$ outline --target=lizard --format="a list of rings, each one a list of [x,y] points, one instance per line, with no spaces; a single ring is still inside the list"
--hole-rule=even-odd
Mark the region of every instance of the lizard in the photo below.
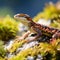
[[[22,14],[18,14],[14,15],[14,19],[18,20],[19,21],[26,26],[27,26],[30,31],[36,33],[37,34],[37,38],[41,36],[42,35],[46,35],[52,38],[49,40],[52,41],[55,39],[60,38],[60,30],[58,29],[47,26],[40,24],[37,23],[33,21],[31,17],[29,15],[21,13]]]

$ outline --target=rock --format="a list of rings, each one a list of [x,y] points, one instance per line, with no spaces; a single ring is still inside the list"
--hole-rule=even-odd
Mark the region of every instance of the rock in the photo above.
[[[38,53],[37,58],[36,60],[42,60],[43,59],[41,55],[39,54]]]
[[[34,57],[30,56],[29,57],[28,55],[27,60],[34,60]]]

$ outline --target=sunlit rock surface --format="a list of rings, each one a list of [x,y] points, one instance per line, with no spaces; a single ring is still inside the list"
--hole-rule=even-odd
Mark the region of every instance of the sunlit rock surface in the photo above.
[[[48,26],[50,25],[51,21],[50,20],[40,19],[39,19],[37,23],[42,24]]]

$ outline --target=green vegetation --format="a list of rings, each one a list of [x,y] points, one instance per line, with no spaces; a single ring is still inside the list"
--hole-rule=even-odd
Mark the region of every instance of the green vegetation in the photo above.
[[[45,20],[50,19],[56,17],[59,15],[60,15],[60,9],[56,8],[60,5],[58,5],[60,2],[59,1],[55,4],[51,2],[46,4],[42,12],[38,13],[37,16],[36,16],[32,19],[35,21],[37,21],[42,18],[47,19]]]
[[[42,55],[42,56],[44,60],[49,60],[47,59],[52,60],[59,60],[60,58],[59,53],[60,55],[60,39],[55,40],[54,42],[50,43],[50,44],[45,42],[44,44],[43,42],[38,44],[40,45],[38,47],[37,45],[31,48],[29,48],[20,52],[15,56],[14,56],[8,60],[24,60],[28,57],[26,56],[33,56],[34,57],[38,55],[38,54]]]
[[[18,40],[14,40],[14,42],[10,49],[7,50],[11,53],[13,53],[14,52],[26,42],[26,40],[20,40],[16,39]]]
[[[28,42],[26,42],[27,40],[26,39],[22,40],[16,39],[14,39],[13,44],[12,43],[11,48],[4,50],[4,42],[10,41],[8,40],[12,38],[13,38],[17,35],[18,29],[18,24],[12,17],[8,16],[10,15],[4,16],[9,13],[9,8],[7,12],[6,9],[1,10],[0,8],[0,16],[1,14],[0,19],[0,60],[26,60],[28,56],[36,57],[37,55],[41,55],[43,59],[44,60],[60,60],[60,39],[57,39],[49,43],[45,42],[38,42],[39,44],[34,46],[30,48],[24,49],[26,50],[18,51],[17,53],[17,49],[21,47],[26,43]],[[43,11],[37,14],[37,16],[36,16],[32,19],[36,22],[40,19],[42,18],[46,20],[49,20],[50,18],[51,22],[50,26],[60,29],[60,9],[58,7],[60,3],[60,2],[55,3],[57,4],[49,3],[44,7]],[[8,57],[6,55],[6,54],[10,54],[14,56]],[[2,12],[5,11],[4,13]],[[1,17],[2,16],[4,17]]]
[[[5,18],[1,18],[0,21],[0,39],[5,41],[10,39],[14,37],[14,35],[15,37],[18,30],[18,27],[16,26],[18,26],[16,21],[14,19],[7,15]]]
[[[0,40],[0,57],[4,57],[6,53],[6,50],[5,52],[4,47],[3,43],[4,45],[3,41]]]
[[[51,22],[50,26],[57,28],[59,28],[60,30],[60,1],[58,1],[58,2],[54,4],[55,3],[49,2],[51,3],[47,3],[42,12],[38,13],[33,19],[36,23],[39,19],[51,20]]]

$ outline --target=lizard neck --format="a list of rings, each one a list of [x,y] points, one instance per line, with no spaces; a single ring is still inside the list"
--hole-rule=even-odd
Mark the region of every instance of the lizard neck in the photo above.
[[[30,28],[36,24],[32,21],[29,21],[28,24],[29,29]]]

